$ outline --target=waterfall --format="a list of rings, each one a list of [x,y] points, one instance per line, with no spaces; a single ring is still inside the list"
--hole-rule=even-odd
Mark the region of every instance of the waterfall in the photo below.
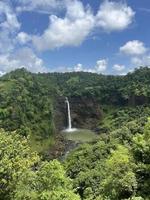
[[[66,101],[65,101],[67,104],[68,118],[68,130],[71,130],[72,129],[71,116],[70,108],[70,104],[67,97],[66,96]]]
[[[71,116],[70,105],[68,98],[66,96],[66,100],[65,101],[67,105],[67,109],[68,117],[67,115],[68,119],[68,128],[65,130],[68,132],[72,132],[76,130],[75,128],[72,128]]]

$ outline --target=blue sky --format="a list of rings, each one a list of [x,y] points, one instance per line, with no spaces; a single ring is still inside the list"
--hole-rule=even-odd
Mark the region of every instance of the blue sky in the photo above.
[[[150,0],[91,0],[37,0],[0,0],[0,74],[19,68],[24,67],[33,72],[48,72],[57,71],[61,72],[72,71],[87,71],[96,73],[111,74],[125,74],[138,66],[150,66],[150,27]]]

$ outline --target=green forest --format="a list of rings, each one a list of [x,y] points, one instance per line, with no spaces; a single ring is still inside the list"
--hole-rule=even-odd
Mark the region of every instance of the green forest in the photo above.
[[[40,73],[36,74],[29,72],[25,69],[18,69],[0,77],[0,200],[150,200],[150,68],[146,67],[142,67],[124,76],[106,75],[84,72],[56,73]],[[61,132],[66,125],[66,119],[60,117],[67,115],[65,112],[65,97],[68,97],[71,103],[74,99],[79,102],[82,113],[79,119],[84,121],[84,117],[91,114],[95,121],[93,130],[99,137],[91,142],[78,143],[65,158],[61,159],[61,151],[57,157],[57,150],[56,146],[62,146],[67,143]],[[93,101],[100,108],[100,116],[95,116],[93,109],[82,109],[83,105],[83,97],[85,105],[87,101]],[[56,156],[51,156],[52,152],[56,152]],[[73,117],[77,114],[74,110]]]

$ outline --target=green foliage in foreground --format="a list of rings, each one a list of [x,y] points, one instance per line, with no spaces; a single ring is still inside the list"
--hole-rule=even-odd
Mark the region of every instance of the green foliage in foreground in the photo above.
[[[8,74],[0,79],[0,126],[6,131],[0,130],[0,200],[104,200],[150,200],[150,120],[146,121],[150,113],[149,103],[150,101],[150,68],[142,68],[123,77],[113,76],[107,76],[87,73],[45,74],[32,74],[23,70],[17,70]],[[91,98],[95,98],[102,104],[108,104],[116,106],[105,115],[103,121],[100,125],[101,133],[99,141],[95,143],[82,145],[73,152],[65,162],[64,167],[56,160],[49,162],[42,162],[38,155],[32,152],[28,144],[29,144],[40,151],[51,144],[55,130],[54,117],[54,102],[57,98],[66,95],[70,97],[78,96],[85,96]],[[128,107],[130,105],[134,106],[146,104],[146,106]],[[43,145],[38,147],[43,139]],[[30,143],[27,141],[30,137]]]
[[[73,193],[72,187],[72,183],[70,179],[66,177],[65,172],[62,166],[58,161],[55,160],[49,163],[47,162],[42,163],[37,172],[29,171],[26,172],[21,178],[18,184],[17,185],[14,200],[21,200],[25,199],[36,200],[61,200],[59,199],[66,200],[78,200],[80,199],[77,195]]]
[[[20,136],[15,133],[7,133],[0,129],[0,200],[61,200],[59,199],[66,200],[80,200],[79,196],[75,194],[72,188],[72,183],[71,179],[66,176],[65,171],[63,167],[59,162],[55,160],[50,162],[41,162],[39,158],[36,153],[31,152],[26,139],[21,138]]]
[[[115,130],[108,135],[102,136],[100,141],[92,145],[90,144],[82,145],[70,155],[65,163],[68,176],[73,179],[74,188],[78,188],[78,192],[83,199],[88,200],[111,200],[134,199],[141,199],[150,200],[150,192],[149,188],[150,184],[150,118],[141,130],[141,123],[130,122],[121,128]]]
[[[138,128],[142,125],[138,123],[134,130],[135,125],[134,122],[130,122],[121,128],[113,131],[108,135],[102,136],[99,141],[93,144],[85,144],[80,146],[72,153],[70,155],[65,162],[65,168],[56,160],[49,162],[44,162],[34,153],[31,150],[26,139],[16,133],[8,133],[1,130],[0,134],[0,200],[81,200],[126,200],[150,200],[150,194],[149,189],[150,183],[150,119],[144,124],[142,129]]]
[[[5,199],[9,199],[12,194],[21,175],[24,174],[27,169],[32,167],[33,166],[38,162],[39,158],[36,153],[32,153],[27,143],[27,140],[22,138],[22,137],[15,133],[7,133],[2,130],[0,130],[0,199],[4,200]]]

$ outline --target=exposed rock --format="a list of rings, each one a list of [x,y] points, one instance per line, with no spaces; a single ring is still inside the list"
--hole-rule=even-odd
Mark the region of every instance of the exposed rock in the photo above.
[[[67,120],[66,115],[67,115],[66,111],[65,98],[66,97],[57,97],[55,102],[54,103],[54,121],[56,130],[59,131],[65,129],[67,126]]]
[[[69,152],[76,148],[76,147],[80,144],[66,139],[65,138],[62,134],[57,134],[55,138],[55,144],[52,146],[51,147],[47,152],[44,152],[46,153],[42,155],[43,160],[47,160],[49,161],[55,159],[60,159],[58,160],[63,161],[66,157]]]
[[[69,99],[71,112],[72,124],[73,127],[80,128],[92,129],[96,128],[97,125],[99,121],[102,117],[102,111],[100,108],[99,104],[96,100],[96,99],[89,97],[70,97]],[[59,97],[55,103],[54,110],[54,116],[55,125],[57,130],[62,130],[66,128],[67,126],[67,107],[65,103],[65,97]]]

